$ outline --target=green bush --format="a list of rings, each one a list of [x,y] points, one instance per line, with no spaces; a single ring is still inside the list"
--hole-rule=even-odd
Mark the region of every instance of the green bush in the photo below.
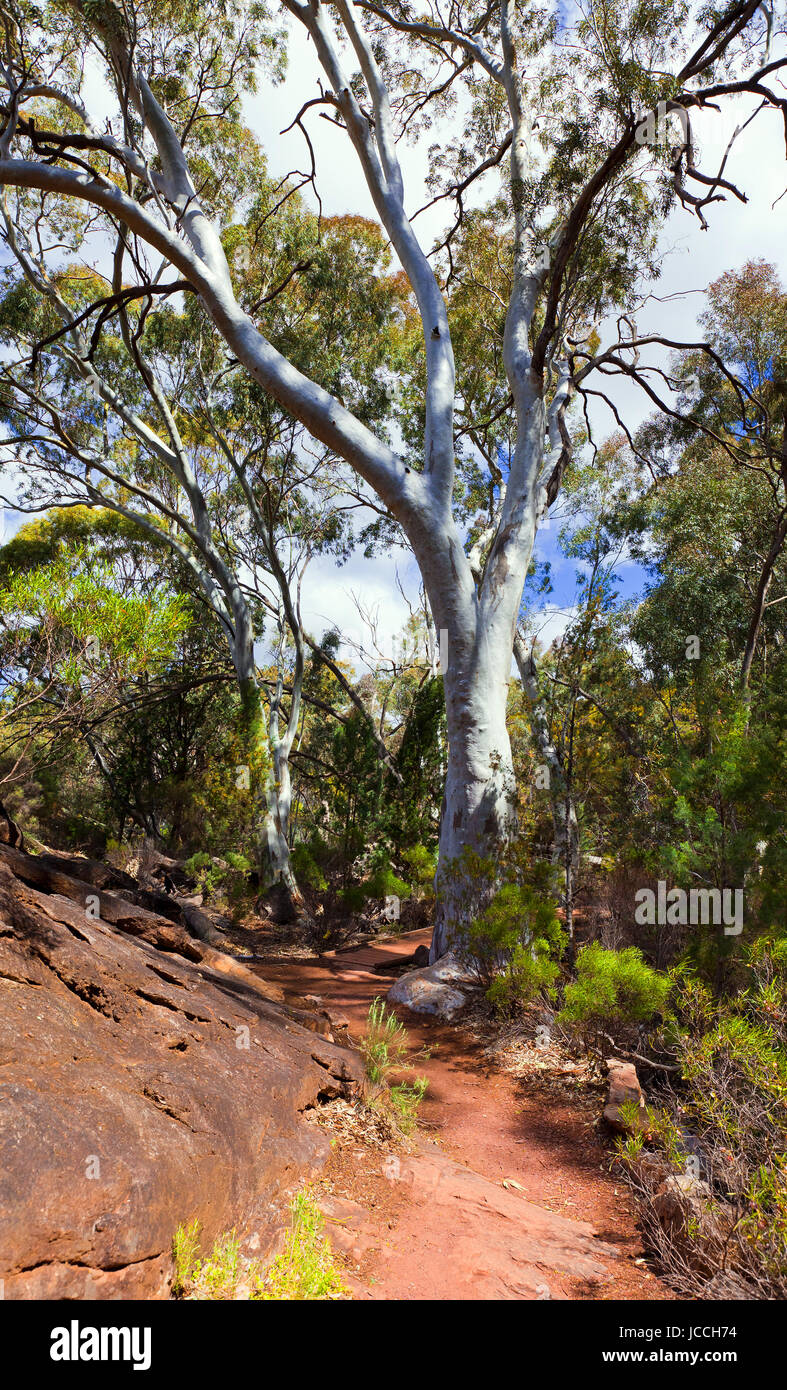
[[[486,997],[500,1013],[510,1013],[520,1005],[530,1002],[543,992],[554,996],[554,986],[560,972],[560,966],[550,955],[550,944],[543,940],[536,940],[531,947],[520,943],[515,946],[508,964],[489,986],[486,992]]]
[[[524,988],[529,967],[525,964],[525,955],[529,956],[535,966],[538,960],[545,961],[550,953],[558,957],[564,948],[566,938],[556,913],[554,902],[535,883],[505,883],[494,895],[487,908],[469,924],[467,940],[467,952],[471,966],[482,983],[489,989],[498,978],[514,969]]]
[[[184,862],[184,871],[191,877],[196,878],[200,872],[211,867],[211,856],[205,852],[197,852]]]
[[[329,1301],[344,1298],[348,1293],[334,1259],[330,1243],[325,1233],[323,1215],[311,1190],[307,1188],[295,1196],[290,1206],[291,1218],[290,1228],[284,1249],[264,1274],[258,1274],[251,1296],[253,1300],[272,1301]]]
[[[350,913],[362,912],[364,908],[366,899],[366,891],[362,885],[351,884],[340,890],[337,896],[343,908]]]
[[[223,858],[219,860],[205,852],[197,852],[185,862],[184,869],[189,876],[195,878],[199,887],[208,899],[214,899],[218,894],[228,903],[237,907],[249,892],[248,879],[252,866],[247,857],[241,853],[226,851]]]
[[[172,1251],[175,1268],[172,1289],[173,1296],[179,1297],[185,1294],[192,1280],[194,1271],[199,1259],[201,1224],[196,1218],[187,1224],[181,1223],[178,1227],[173,1238]]]
[[[238,1284],[243,1272],[240,1250],[240,1243],[234,1228],[218,1238],[210,1254],[194,1266],[193,1281],[198,1292],[197,1296],[205,1299],[218,1300],[231,1300],[235,1298]]]
[[[248,874],[252,871],[252,867],[251,863],[245,855],[231,851],[226,851],[224,857],[230,868],[233,872],[243,874]]]
[[[284,1248],[267,1270],[263,1270],[257,1260],[247,1260],[242,1256],[240,1242],[234,1229],[219,1236],[206,1258],[199,1258],[199,1221],[179,1226],[172,1243],[175,1263],[174,1295],[192,1300],[232,1300],[242,1296],[264,1301],[293,1300],[331,1300],[345,1297],[347,1292],[324,1229],[324,1219],[313,1192],[307,1188],[295,1195],[290,1205],[290,1226]]]
[[[367,880],[363,887],[368,898],[382,900],[389,896],[396,896],[401,899],[408,899],[412,893],[412,889],[410,885],[396,875],[388,862],[379,866]]]
[[[565,987],[563,1008],[558,1016],[559,1022],[574,1026],[587,1035],[613,1030],[617,1027],[647,1022],[664,1010],[672,986],[669,977],[652,969],[644,960],[641,952],[633,946],[619,951],[604,948],[597,942],[593,942],[579,950],[576,963],[577,979]]]
[[[434,881],[437,865],[436,854],[420,843],[403,851],[401,855],[402,860],[407,866],[411,880],[419,896],[431,899],[434,895]]]
[[[404,1135],[411,1135],[417,1124],[419,1107],[428,1088],[428,1080],[424,1077],[416,1077],[413,1082],[402,1082],[391,1087],[388,1096],[390,1108],[394,1116],[397,1129]]]
[[[367,1029],[359,1044],[367,1078],[366,1103],[373,1109],[387,1111],[399,1133],[409,1135],[416,1126],[418,1110],[428,1087],[427,1078],[417,1076],[412,1082],[402,1081],[392,1085],[391,1078],[396,1071],[413,1069],[407,1064],[408,1048],[408,1031],[393,1012],[387,1009],[383,1000],[377,996],[368,1010]]]
[[[386,1086],[390,1073],[404,1065],[408,1050],[407,1043],[408,1035],[407,1030],[394,1013],[387,1009],[383,1000],[377,996],[370,1006],[367,1018],[367,1029],[359,1044],[367,1077],[374,1088]]]
[[[305,843],[299,843],[294,846],[291,855],[291,860],[296,879],[300,885],[319,891],[327,891],[328,884],[321,868],[315,860],[311,850]]]
[[[744,1152],[752,1165],[761,1158],[763,1143],[775,1146],[778,1136],[787,1134],[787,1056],[768,1027],[755,1024],[745,1017],[727,1015],[720,1018],[712,1029],[700,1037],[685,1039],[681,1058],[683,1074],[691,1089],[693,1111],[703,1131],[713,1130],[725,1144],[737,1152]]]
[[[648,1142],[659,1150],[657,1157],[644,1151],[642,1136],[621,1146],[624,1166],[640,1200],[640,1215],[646,1236],[677,1292],[692,1298],[783,1299],[787,1296],[787,1166],[783,1141],[787,1128],[787,956],[783,939],[760,938],[742,949],[735,969],[741,974],[735,993],[715,998],[706,983],[695,978],[685,964],[672,971],[671,1023],[660,1038],[679,1068],[679,1090],[662,1090],[663,1107],[648,1112]],[[666,1172],[686,1175],[689,1156],[698,1164],[698,1175],[707,1186],[700,1208],[687,1202],[682,1223],[661,1224],[656,1196]]]

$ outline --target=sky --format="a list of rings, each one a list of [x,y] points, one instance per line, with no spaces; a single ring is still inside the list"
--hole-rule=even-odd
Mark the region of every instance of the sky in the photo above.
[[[749,198],[745,205],[732,198],[705,210],[710,226],[706,232],[689,212],[674,209],[660,236],[663,272],[637,322],[639,332],[657,331],[674,339],[698,338],[697,317],[704,304],[702,291],[725,270],[739,267],[753,257],[774,262],[787,283],[787,197],[777,202],[787,185],[784,139],[779,114],[763,112],[736,140],[724,172]],[[314,561],[307,574],[303,598],[304,619],[316,634],[335,624],[340,630],[359,634],[361,627],[353,595],[362,595],[364,605],[377,611],[381,631],[392,639],[408,613],[397,586],[397,575],[409,596],[417,597],[419,582],[416,562],[402,552],[369,560],[358,554],[339,570],[329,559]],[[249,123],[261,138],[274,176],[309,167],[305,141],[297,127],[282,135],[304,103],[316,94],[320,70],[311,44],[299,25],[290,25],[288,75],[276,90],[267,86],[246,104]],[[354,151],[344,133],[319,115],[316,109],[305,117],[315,150],[320,198],[326,214],[354,213],[377,216]],[[558,544],[558,524],[540,533],[536,554],[551,564],[553,591],[544,601],[539,623],[546,644],[563,630],[574,598],[576,564],[561,555]],[[744,122],[753,109],[750,97],[728,103],[720,115],[702,114],[695,125],[705,169],[718,166],[737,124]],[[429,166],[428,148],[436,133],[414,145],[399,145],[409,214],[429,200],[425,182]],[[613,392],[624,419],[633,428],[652,411],[649,403],[630,382],[621,382]],[[423,245],[428,247],[442,229],[444,214],[437,207],[414,221]],[[618,566],[623,597],[640,590],[644,576],[636,566]],[[599,440],[617,427],[603,406],[591,410],[593,429]]]

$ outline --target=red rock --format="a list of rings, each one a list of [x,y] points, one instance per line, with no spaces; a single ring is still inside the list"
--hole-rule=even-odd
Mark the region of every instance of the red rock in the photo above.
[[[603,1115],[608,1124],[619,1133],[647,1132],[647,1112],[644,1098],[635,1067],[632,1063],[611,1057],[607,1060],[608,1078],[608,1093]],[[625,1104],[630,1108],[632,1104],[637,1107],[635,1120],[631,1124],[623,1115],[622,1108]]]
[[[6,849],[0,867],[0,1266],[6,1298],[154,1298],[166,1296],[171,1280],[170,1241],[179,1222],[201,1221],[206,1245],[233,1225],[263,1253],[280,1222],[278,1197],[299,1185],[323,1160],[328,1142],[320,1127],[303,1123],[303,1111],[332,1096],[349,1093],[361,1077],[359,1058],[297,1024],[275,988],[221,953],[192,940],[182,928],[99,889],[101,916],[113,911],[116,921],[94,920],[84,910],[84,885],[60,874],[55,895],[26,886],[9,870]],[[34,861],[19,855],[28,877],[35,877]]]

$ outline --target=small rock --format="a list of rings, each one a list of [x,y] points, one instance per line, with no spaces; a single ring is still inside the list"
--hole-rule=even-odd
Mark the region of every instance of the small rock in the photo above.
[[[472,980],[465,967],[453,955],[448,954],[433,965],[412,971],[399,978],[388,993],[390,1002],[403,1004],[413,1012],[429,1014],[445,1021],[450,1020],[465,1004],[466,996],[458,986],[471,984]]]
[[[608,1077],[608,1093],[603,1115],[610,1127],[620,1133],[629,1134],[646,1132],[648,1127],[646,1106],[635,1066],[631,1063],[610,1057],[607,1061]],[[624,1117],[622,1109],[625,1105],[630,1111],[632,1102],[637,1108],[637,1115],[633,1122]]]
[[[715,1262],[708,1256],[707,1243],[722,1237],[718,1213],[710,1209],[711,1191],[706,1182],[689,1174],[671,1174],[665,1180],[653,1198],[653,1209],[662,1228],[690,1266],[701,1273],[711,1273]]]

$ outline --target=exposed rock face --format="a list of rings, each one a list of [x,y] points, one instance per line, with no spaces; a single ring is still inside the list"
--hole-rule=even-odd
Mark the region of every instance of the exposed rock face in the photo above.
[[[418,1295],[436,1300],[518,1300],[541,1301],[567,1298],[567,1288],[574,1280],[598,1287],[611,1278],[610,1262],[621,1257],[618,1249],[595,1237],[592,1226],[549,1211],[468,1168],[426,1144],[417,1153],[400,1158],[392,1154],[385,1160],[389,1178],[410,1192],[412,1200],[393,1232],[387,1262],[385,1295],[356,1281],[354,1287],[357,1297],[405,1299],[413,1297],[412,1249],[418,1247]],[[357,1203],[332,1197],[321,1201],[330,1240],[336,1248],[358,1262],[380,1239],[374,1220]],[[442,1241],[424,1235],[424,1211],[428,1207],[432,1217],[436,1208],[445,1208],[451,1214]]]
[[[608,1076],[608,1094],[603,1113],[604,1118],[611,1127],[618,1132],[626,1134],[646,1131],[648,1127],[646,1105],[635,1067],[632,1063],[623,1061],[617,1058],[608,1058],[607,1062]],[[636,1111],[632,1111],[632,1105],[636,1107]],[[623,1111],[625,1105],[627,1110]]]
[[[277,987],[267,985],[238,962],[193,939],[183,928],[111,893],[58,873],[57,892],[42,892],[19,880],[44,881],[37,861],[5,847],[0,853],[0,1272],[6,1298],[166,1297],[171,1281],[170,1243],[177,1224],[199,1218],[207,1242],[234,1225],[257,1254],[263,1253],[278,1224],[276,1195],[297,1185],[324,1158],[325,1134],[302,1120],[303,1110],[352,1089],[362,1073],[357,1055],[300,1025]]]
[[[449,1020],[466,1004],[466,994],[462,991],[471,985],[472,981],[465,967],[451,954],[447,954],[433,965],[412,971],[400,977],[388,992],[389,1001],[405,1005],[413,1012],[432,1015],[442,1020]]]

